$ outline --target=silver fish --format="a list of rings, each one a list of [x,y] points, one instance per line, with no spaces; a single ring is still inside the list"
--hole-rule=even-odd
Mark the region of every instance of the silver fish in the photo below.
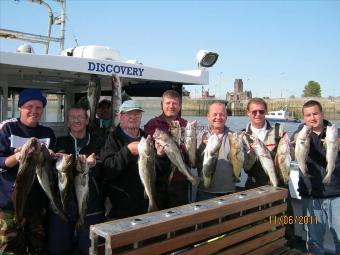
[[[171,121],[169,125],[169,130],[171,135],[173,139],[177,144],[179,146],[181,143],[182,138],[182,134],[181,127],[178,120],[173,120],[175,121]]]
[[[72,154],[63,154],[62,158],[57,160],[56,164],[56,168],[58,171],[58,185],[60,193],[62,205],[64,211],[67,211],[67,207],[69,199],[69,195],[71,194],[73,185],[73,159]]]
[[[331,180],[331,177],[334,171],[335,167],[335,163],[338,153],[339,149],[338,136],[338,130],[334,124],[331,126],[327,126],[326,131],[325,143],[326,145],[326,155],[327,165],[326,169],[327,173],[322,182],[325,184],[329,184]]]
[[[26,204],[27,198],[30,191],[35,178],[36,165],[41,161],[40,151],[41,147],[39,140],[35,138],[31,138],[22,146],[21,151],[21,156],[19,160],[19,169],[15,180],[13,193],[12,194],[12,199],[14,207],[15,213],[15,221],[20,224],[22,220],[23,214],[24,209]]]
[[[255,138],[253,143],[251,145],[255,153],[259,160],[264,171],[267,175],[269,178],[270,182],[272,186],[277,187],[278,183],[278,181],[273,161],[270,152],[264,144],[257,138]]]
[[[74,178],[75,191],[77,200],[78,208],[78,215],[79,213],[77,224],[76,222],[76,227],[79,229],[83,226],[85,217],[86,217],[88,199],[89,197],[89,167],[85,155],[80,154],[77,158],[76,163],[76,167],[77,173]]]
[[[112,100],[112,118],[113,118],[112,122],[115,128],[116,127],[117,127],[119,123],[119,108],[122,102],[122,95],[123,79],[118,76],[114,74],[112,76],[112,96],[111,94]]]
[[[188,122],[186,127],[185,130],[185,145],[186,151],[188,155],[191,166],[194,167],[196,166],[196,161],[197,141],[197,136],[196,132],[197,126],[197,121],[190,122]]]
[[[305,124],[298,134],[297,137],[295,145],[295,158],[303,175],[308,177],[308,171],[306,163],[310,148],[310,140],[311,132],[312,132],[311,128],[306,125]]]
[[[221,147],[223,135],[219,135],[213,134],[208,139],[208,141],[206,147],[204,151],[203,165],[202,169],[203,183],[205,188],[209,188],[214,174],[218,157],[220,147]]]
[[[138,150],[139,154],[138,165],[139,173],[140,177],[145,189],[145,192],[149,200],[148,212],[152,212],[158,210],[155,200],[156,191],[155,188],[156,177],[155,162],[155,152],[151,135],[146,138],[142,137],[138,145]]]
[[[290,141],[289,137],[287,133],[285,133],[281,139],[280,139],[275,157],[275,165],[277,170],[279,179],[282,183],[287,184],[289,180],[290,169],[291,157],[290,145]]]
[[[54,169],[53,160],[50,155],[49,151],[43,143],[41,146],[41,152],[42,160],[37,164],[36,169],[36,174],[40,185],[49,199],[51,203],[52,208],[64,221],[68,221],[62,209],[59,201],[57,197],[57,194],[54,188],[55,186],[53,171]]]
[[[172,164],[174,164],[181,173],[185,175],[188,180],[194,185],[196,185],[198,181],[198,179],[192,175],[190,171],[185,164],[179,149],[175,141],[167,134],[161,130],[157,128],[156,129],[153,136],[156,141],[164,147],[165,152]]]
[[[244,149],[243,142],[240,138],[237,133],[233,133],[229,132],[228,137],[230,148],[228,156],[233,168],[233,173],[235,181],[235,182],[239,182],[240,180],[239,178],[240,176],[244,161]]]
[[[90,112],[90,116],[89,125],[92,126],[96,117],[96,112],[98,101],[100,97],[101,93],[101,88],[100,79],[95,75],[91,75],[91,78],[88,85],[87,90],[87,99],[89,103]]]

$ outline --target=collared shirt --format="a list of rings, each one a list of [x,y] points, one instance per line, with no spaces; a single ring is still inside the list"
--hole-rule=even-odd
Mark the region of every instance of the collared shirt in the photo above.
[[[265,122],[265,125],[261,128],[260,129],[256,128],[251,124],[251,129],[258,139],[259,139],[263,142],[267,133],[268,129],[267,131],[267,122]]]

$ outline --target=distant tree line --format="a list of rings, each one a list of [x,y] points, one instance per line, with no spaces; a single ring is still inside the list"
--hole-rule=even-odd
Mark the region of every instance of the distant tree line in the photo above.
[[[320,84],[317,82],[312,80],[310,81],[309,81],[307,85],[305,85],[303,92],[302,97],[321,97],[321,91]]]

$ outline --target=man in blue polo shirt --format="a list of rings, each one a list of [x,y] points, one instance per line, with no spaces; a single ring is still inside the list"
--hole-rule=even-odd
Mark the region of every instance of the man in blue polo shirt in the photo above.
[[[18,106],[20,114],[20,118],[10,119],[0,123],[0,254],[15,254],[17,255],[29,253],[30,254],[44,254],[44,240],[45,236],[44,232],[43,223],[45,217],[48,200],[36,178],[29,193],[24,211],[24,219],[21,223],[13,221],[14,215],[14,209],[12,199],[13,187],[18,172],[21,146],[24,145],[29,138],[33,137],[37,138],[49,148],[53,150],[56,142],[55,136],[52,130],[39,124],[45,106],[47,101],[39,89],[24,89],[19,96]]]

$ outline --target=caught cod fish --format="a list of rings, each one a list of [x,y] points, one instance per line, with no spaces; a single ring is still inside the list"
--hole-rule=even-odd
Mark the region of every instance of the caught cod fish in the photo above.
[[[208,141],[206,147],[204,151],[203,165],[202,169],[203,183],[205,188],[209,188],[214,174],[218,157],[220,146],[221,148],[222,140],[223,135],[219,135],[213,134],[208,139]]]
[[[305,124],[298,134],[295,145],[295,158],[303,175],[307,177],[308,175],[308,171],[306,163],[310,148],[310,140],[311,132],[312,132],[311,128],[306,125]]]
[[[331,177],[335,168],[335,163],[338,153],[339,149],[338,136],[338,130],[335,125],[334,123],[332,126],[327,126],[326,129],[325,146],[326,144],[326,155],[327,165],[326,169],[327,173],[322,182],[325,184],[329,184],[331,180]]]
[[[196,132],[197,126],[197,121],[190,122],[188,122],[186,127],[185,130],[185,147],[192,167],[195,167],[196,165],[196,160],[197,140],[197,136]]]
[[[155,162],[155,152],[151,135],[146,138],[142,137],[138,145],[138,150],[139,154],[138,165],[139,173],[140,177],[145,189],[145,192],[149,200],[148,212],[158,211],[155,200],[156,191],[155,188],[156,177]]]
[[[255,138],[253,143],[251,145],[254,151],[260,162],[262,167],[269,178],[270,182],[272,186],[277,187],[278,183],[278,181],[273,161],[270,152],[264,144],[257,138]]]
[[[229,132],[228,137],[230,148],[228,156],[230,162],[231,162],[233,170],[233,174],[235,182],[240,182],[240,176],[244,161],[244,149],[243,142],[237,133],[233,133]]]
[[[112,122],[115,128],[116,127],[117,127],[119,123],[119,108],[122,102],[122,95],[123,79],[118,76],[114,74],[112,76],[112,92],[111,96],[112,108]]]
[[[169,129],[171,136],[175,142],[176,142],[178,146],[181,144],[182,134],[182,132],[180,124],[178,120],[173,120],[175,121],[171,121],[169,125]]]
[[[21,156],[19,160],[19,167],[17,175],[15,180],[13,193],[12,194],[12,199],[14,207],[15,215],[15,221],[20,224],[23,217],[23,213],[28,195],[29,194],[35,178],[36,165],[41,161],[40,151],[41,147],[39,140],[35,138],[31,138],[22,146],[21,151]]]
[[[77,172],[74,178],[74,184],[78,207],[78,214],[79,214],[77,223],[76,224],[77,229],[81,229],[84,223],[85,218],[86,216],[88,199],[89,197],[89,168],[88,164],[86,160],[86,156],[81,154],[77,156],[76,165],[76,170]]]
[[[65,221],[67,221],[67,218],[64,213],[57,197],[57,194],[54,189],[55,185],[53,173],[53,160],[50,155],[49,151],[43,143],[41,146],[41,154],[42,160],[37,164],[36,169],[36,174],[40,185],[49,199],[51,203],[52,209]]]
[[[61,200],[64,212],[66,212],[68,208],[67,207],[70,197],[69,197],[72,192],[73,182],[73,159],[72,154],[63,154],[62,158],[57,160],[56,164],[56,168],[58,171],[58,185],[60,193]]]
[[[278,171],[277,170],[279,179],[282,183],[287,184],[289,179],[290,170],[291,156],[290,145],[290,141],[289,137],[287,133],[285,133],[281,139],[280,139],[275,157],[275,165]]]
[[[174,164],[181,173],[185,175],[188,180],[194,185],[196,185],[198,181],[198,179],[191,174],[191,173],[185,164],[179,149],[175,141],[167,134],[161,130],[157,128],[156,129],[153,136],[153,138],[160,144],[164,147],[164,151],[168,157],[172,164]]]
[[[100,79],[95,75],[91,75],[91,76],[87,89],[87,99],[89,103],[90,113],[90,118],[89,123],[90,127],[94,125],[94,121],[96,117],[96,112],[98,101],[100,97],[101,93],[101,88]]]

